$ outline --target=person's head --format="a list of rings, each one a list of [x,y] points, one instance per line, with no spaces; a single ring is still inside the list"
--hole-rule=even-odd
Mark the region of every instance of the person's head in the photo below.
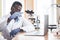
[[[13,12],[17,12],[21,11],[22,7],[22,4],[20,2],[16,1],[12,4],[11,10],[11,14],[15,13]]]

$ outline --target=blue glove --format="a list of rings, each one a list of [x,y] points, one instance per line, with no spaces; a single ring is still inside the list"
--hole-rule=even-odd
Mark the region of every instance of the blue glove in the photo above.
[[[15,19],[17,17],[22,17],[21,13],[19,12],[15,12],[14,14],[10,16],[10,19]]]
[[[14,37],[19,31],[20,33],[20,28],[19,28],[12,30],[10,33],[10,38],[11,36]]]

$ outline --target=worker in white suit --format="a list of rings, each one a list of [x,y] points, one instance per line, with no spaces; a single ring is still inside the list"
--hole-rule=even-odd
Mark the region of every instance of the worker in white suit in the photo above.
[[[7,28],[9,32],[10,32],[15,29],[19,29],[18,28],[22,29],[27,32],[34,30],[34,25],[33,27],[32,23],[29,22],[29,21],[22,17],[19,17],[18,20],[16,20],[12,19],[8,25]]]
[[[6,34],[4,36],[7,40],[11,40],[11,36],[15,37],[15,35],[18,35],[16,34],[22,31],[27,32],[29,32],[35,30],[35,29],[32,23],[29,22],[29,21],[22,17],[22,16],[21,12],[20,12],[22,8],[22,4],[20,2],[16,1],[15,1],[12,6],[11,9],[11,13],[10,11],[11,15],[8,19],[7,21],[7,25],[4,31],[3,30],[4,33],[2,34]]]

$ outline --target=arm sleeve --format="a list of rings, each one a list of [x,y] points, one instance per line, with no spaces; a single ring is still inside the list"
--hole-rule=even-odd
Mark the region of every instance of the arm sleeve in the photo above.
[[[12,26],[13,28],[14,20],[11,20],[9,24],[8,23],[7,28],[8,32],[11,32]]]

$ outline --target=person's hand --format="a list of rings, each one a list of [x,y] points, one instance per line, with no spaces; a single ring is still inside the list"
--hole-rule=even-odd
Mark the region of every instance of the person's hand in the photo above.
[[[20,32],[20,28],[19,28],[12,30],[10,33],[10,38],[12,36],[13,37],[18,33]]]

